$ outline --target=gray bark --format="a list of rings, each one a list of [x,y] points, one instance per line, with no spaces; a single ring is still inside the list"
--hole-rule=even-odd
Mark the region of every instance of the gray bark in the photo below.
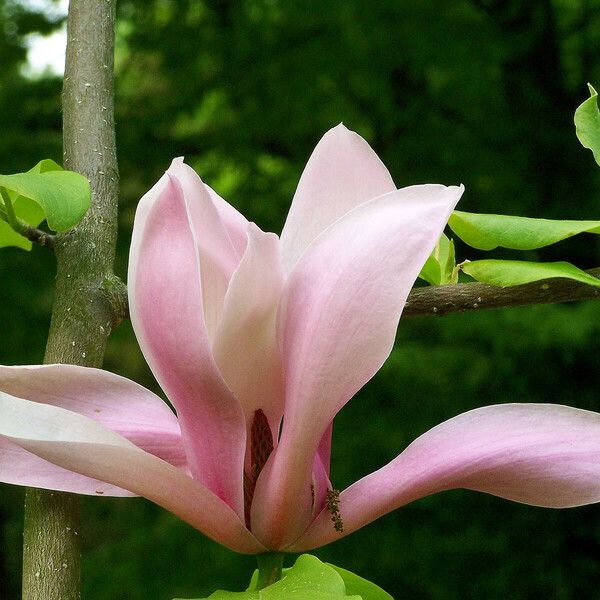
[[[55,236],[54,245],[57,261],[56,293],[45,357],[45,363],[67,363],[101,368],[107,339],[114,321],[113,306],[107,297],[104,284],[112,279],[117,230],[118,175],[115,141],[113,99],[114,28],[116,0],[71,0],[69,9],[67,51],[63,95],[64,167],[85,175],[91,182],[91,208],[79,225],[68,233]],[[79,500],[70,494],[31,489],[26,492],[23,566],[23,598],[29,600],[78,600],[80,596]]]

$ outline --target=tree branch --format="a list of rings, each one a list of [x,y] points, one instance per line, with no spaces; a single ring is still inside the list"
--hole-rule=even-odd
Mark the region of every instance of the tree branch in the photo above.
[[[451,313],[539,304],[547,304],[596,299],[600,299],[600,288],[563,278],[555,278],[518,286],[502,287],[478,283],[469,283],[449,285],[429,286],[414,289],[409,293],[402,317],[433,316],[443,316]],[[114,319],[113,328],[129,317],[127,286],[118,277],[112,277],[104,282],[103,291],[107,301],[112,307]],[[600,279],[600,267],[585,271]]]
[[[117,228],[118,175],[114,131],[113,88],[114,29],[116,0],[71,0],[67,26],[67,51],[63,93],[64,167],[87,176],[91,184],[91,208],[78,226],[66,234],[57,234],[53,240],[57,262],[56,292],[45,358],[45,363],[64,363],[101,367],[107,338],[114,321],[112,307],[102,292],[103,282],[112,277]],[[80,600],[79,500],[70,494],[31,489],[26,492],[23,568],[23,598],[29,600]]]
[[[494,286],[480,283],[470,283],[451,285],[432,286],[413,289],[409,295],[403,313],[403,317],[426,316],[442,316],[450,313],[538,304],[545,304],[567,302],[581,300],[600,299],[600,288],[563,278],[555,278],[517,286],[505,287]],[[600,267],[586,272],[600,279]]]

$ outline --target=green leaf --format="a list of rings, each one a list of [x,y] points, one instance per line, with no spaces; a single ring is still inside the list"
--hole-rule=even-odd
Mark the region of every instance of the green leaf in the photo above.
[[[346,593],[358,595],[364,600],[394,600],[393,597],[378,586],[371,582],[355,574],[340,567],[327,563],[331,567],[342,577],[346,588]]]
[[[448,284],[457,282],[458,271],[455,268],[455,258],[454,243],[443,233],[433,252],[427,260],[418,277],[433,285],[437,285]]]
[[[37,203],[30,199],[10,191],[8,191],[8,195],[13,203],[13,207],[16,215],[20,219],[31,226],[36,227],[45,219],[45,214],[43,208]],[[13,230],[7,222],[0,220],[0,248],[5,247],[17,247],[25,250],[30,251],[32,247],[32,242]],[[63,171],[62,167],[50,159],[44,159],[27,172],[32,173],[42,173],[50,171]]]
[[[30,251],[33,243],[13,230],[7,222],[0,220],[0,248],[7,247],[15,247]]]
[[[553,220],[504,215],[470,213],[458,211],[454,211],[449,221],[449,225],[453,232],[467,244],[481,250],[491,250],[498,247],[520,250],[529,250],[543,247],[584,232],[600,234],[600,221]]]
[[[306,554],[299,556],[292,568],[286,569],[281,580],[261,590],[256,590],[257,574],[253,576],[249,590],[245,592],[237,592],[217,591],[209,596],[209,600],[359,600],[391,600],[389,595],[379,596],[373,595],[379,588],[370,584],[373,589],[369,589],[366,581],[344,570],[345,576],[337,568],[322,562],[314,556]],[[346,576],[353,590],[363,589],[372,595],[362,596],[354,592],[347,592]]]
[[[551,278],[567,278],[600,288],[600,279],[593,276],[567,262],[554,262],[546,263],[506,260],[479,260],[464,263],[460,266],[464,272],[480,282],[504,287],[524,284]]]
[[[51,159],[43,159],[28,171],[30,173],[43,173],[51,171],[64,171],[63,167]]]
[[[62,232],[67,231],[77,224],[89,208],[90,200],[90,192],[89,183],[86,178],[79,174],[68,171],[63,171],[57,164],[50,160],[44,160],[39,163],[28,172],[10,175],[0,175],[0,186],[7,191],[14,205],[16,216],[30,225],[37,226],[45,217],[51,230]]]
[[[576,128],[576,134],[581,144],[592,151],[596,161],[600,166],[600,113],[598,109],[597,98],[597,93],[591,84],[587,83],[590,93],[590,97],[581,104],[575,111],[574,120]]]
[[[36,227],[45,219],[45,214],[43,208],[33,200],[19,195],[13,203],[15,214],[29,225]]]

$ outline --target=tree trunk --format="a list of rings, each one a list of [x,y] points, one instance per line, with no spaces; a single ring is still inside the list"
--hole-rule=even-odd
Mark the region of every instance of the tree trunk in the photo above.
[[[107,339],[113,322],[112,308],[103,291],[104,282],[112,278],[117,229],[118,173],[115,142],[113,100],[114,31],[116,0],[71,0],[67,25],[68,39],[63,95],[64,167],[85,175],[91,182],[91,208],[79,225],[67,234],[55,236],[55,249],[57,264],[56,292],[45,358],[45,363],[67,363],[101,368]],[[23,598],[27,600],[75,600],[80,598],[79,500],[71,494],[32,489],[26,492],[23,567]]]

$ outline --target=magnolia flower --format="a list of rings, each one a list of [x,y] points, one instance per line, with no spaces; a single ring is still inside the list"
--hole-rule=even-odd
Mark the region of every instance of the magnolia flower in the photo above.
[[[326,134],[312,154],[299,183],[281,237],[261,231],[215,193],[178,158],[140,202],[135,220],[128,275],[131,319],[144,356],[178,416],[157,396],[131,381],[102,370],[63,365],[0,367],[0,480],[9,483],[104,496],[141,495],[166,508],[213,539],[239,552],[303,551],[337,540],[388,512],[423,496],[453,488],[467,488],[534,505],[562,508],[600,500],[600,414],[554,405],[513,404],[490,406],[462,414],[426,432],[387,465],[338,494],[329,480],[332,422],[337,412],[375,374],[391,351],[400,314],[412,284],[439,237],[464,188],[425,184],[397,190],[388,171],[363,139],[340,125]]]

